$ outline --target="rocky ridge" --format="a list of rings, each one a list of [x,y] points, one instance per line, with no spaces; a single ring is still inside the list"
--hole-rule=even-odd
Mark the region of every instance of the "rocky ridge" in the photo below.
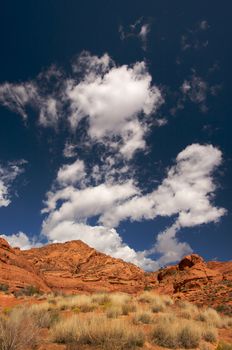
[[[42,292],[60,291],[66,293],[110,291],[119,291],[131,293],[138,293],[145,290],[152,290],[156,292],[169,294],[178,299],[185,299],[197,303],[224,307],[225,311],[232,310],[232,262],[206,262],[199,256],[195,254],[184,257],[179,264],[167,267],[148,274],[138,267],[120,259],[116,259],[99,252],[80,241],[73,241],[62,243],[51,244],[38,248],[22,251],[18,248],[12,248],[4,239],[0,237],[0,287],[4,285],[9,286],[9,292],[21,291],[27,286],[33,286]]]

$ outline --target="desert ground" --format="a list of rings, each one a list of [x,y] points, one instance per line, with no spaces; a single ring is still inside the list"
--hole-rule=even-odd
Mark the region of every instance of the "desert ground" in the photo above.
[[[232,317],[224,315],[209,307],[199,307],[187,301],[176,300],[167,295],[162,295],[149,291],[145,291],[136,295],[131,295],[124,293],[100,293],[69,295],[63,295],[58,293],[42,294],[35,291],[31,286],[24,290],[27,295],[14,296],[2,291],[0,298],[1,313],[0,320],[0,350],[28,350],[32,349],[45,350],[55,350],[102,349],[106,350],[133,349],[193,349],[208,350],[212,349],[223,350],[232,350]]]

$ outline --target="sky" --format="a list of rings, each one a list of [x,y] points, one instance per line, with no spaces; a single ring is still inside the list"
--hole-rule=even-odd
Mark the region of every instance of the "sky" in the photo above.
[[[94,1],[57,0],[37,1],[2,1],[0,19],[0,234],[13,245],[24,249],[45,244],[79,239],[102,252],[135,264],[145,270],[152,271],[179,261],[186,254],[197,253],[207,260],[231,260],[232,243],[231,228],[232,193],[231,87],[231,2],[224,0],[219,3],[210,1],[156,0],[148,1]]]

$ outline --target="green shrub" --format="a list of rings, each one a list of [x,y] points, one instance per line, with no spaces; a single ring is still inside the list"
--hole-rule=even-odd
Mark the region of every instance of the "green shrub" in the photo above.
[[[5,284],[0,284],[0,291],[7,292],[9,289],[9,285]]]
[[[32,296],[37,295],[42,293],[36,286],[30,285],[28,286],[26,286],[23,288],[13,292],[13,293],[15,297],[28,296]]]

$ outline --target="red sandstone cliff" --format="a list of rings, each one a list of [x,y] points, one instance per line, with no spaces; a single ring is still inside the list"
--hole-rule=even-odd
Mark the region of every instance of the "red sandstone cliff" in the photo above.
[[[56,290],[70,293],[102,291],[122,291],[130,293],[137,293],[149,288],[157,292],[170,294],[178,298],[183,298],[200,304],[204,303],[210,305],[232,305],[232,262],[205,262],[200,256],[193,254],[182,259],[179,264],[165,268],[153,273],[146,273],[141,269],[134,265],[98,252],[81,241],[74,241],[56,244],[52,244],[38,248],[22,251],[18,248],[12,248],[4,239],[0,238],[0,284],[9,285],[9,291],[19,290],[32,284],[43,292],[47,292]]]

